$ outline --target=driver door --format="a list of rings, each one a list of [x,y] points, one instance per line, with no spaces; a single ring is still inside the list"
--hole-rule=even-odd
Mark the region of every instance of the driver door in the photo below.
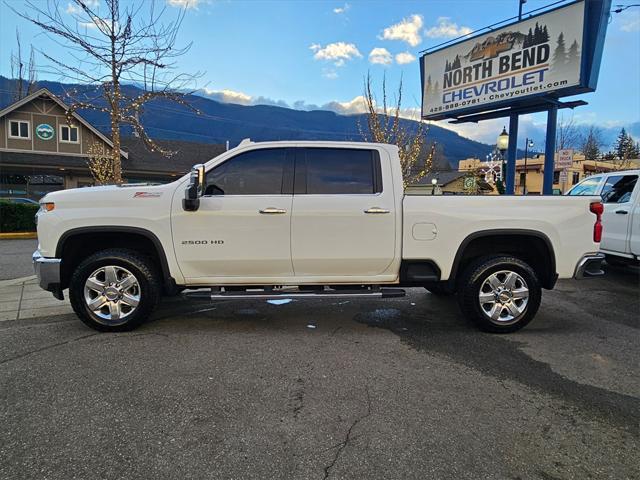
[[[248,150],[228,159],[207,171],[204,196],[200,200],[200,208],[194,212],[188,212],[174,206],[172,225],[176,257],[182,273],[189,283],[205,284],[217,277],[229,278],[231,284],[236,276],[245,282],[250,278],[261,279],[293,276],[291,257],[290,229],[293,194],[293,152],[284,148]]]

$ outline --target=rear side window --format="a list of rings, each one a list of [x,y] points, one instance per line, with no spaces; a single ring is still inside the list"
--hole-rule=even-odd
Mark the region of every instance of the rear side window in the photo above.
[[[585,196],[596,195],[597,189],[601,179],[601,177],[591,177],[584,180],[571,189],[568,195],[573,196]]]
[[[605,182],[601,195],[604,203],[625,203],[630,201],[632,193],[637,182],[638,176],[636,175],[617,175],[608,177]]]
[[[379,156],[376,150],[329,148],[309,148],[299,151],[296,162],[296,193],[319,194],[374,194],[382,191],[382,184]]]
[[[205,195],[281,195],[287,188],[283,185],[285,181],[285,170],[291,170],[292,155],[282,148],[255,150],[239,154],[211,170],[207,174]]]

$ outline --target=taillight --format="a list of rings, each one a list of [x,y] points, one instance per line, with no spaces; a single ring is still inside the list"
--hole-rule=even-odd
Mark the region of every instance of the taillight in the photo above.
[[[596,221],[594,225],[593,234],[593,241],[597,243],[601,242],[603,227],[601,220],[604,209],[602,202],[594,202],[590,204],[590,211],[596,215]]]

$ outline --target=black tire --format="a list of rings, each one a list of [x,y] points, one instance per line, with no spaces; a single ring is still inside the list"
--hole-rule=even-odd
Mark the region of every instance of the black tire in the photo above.
[[[518,258],[509,256],[487,256],[479,259],[468,266],[460,277],[458,288],[458,299],[460,307],[464,315],[471,320],[482,330],[493,333],[508,333],[516,331],[522,328],[532,321],[540,305],[542,293],[540,283],[534,270],[525,262]],[[500,302],[493,302],[496,310],[492,310],[492,303],[481,305],[480,300],[481,289],[489,287],[489,295],[493,295],[491,287],[484,283],[495,273],[497,278],[506,278],[506,274],[501,272],[514,272],[521,278],[517,280],[519,287],[514,290],[528,289],[528,298],[526,303],[521,299],[512,299],[508,300],[509,307],[513,307],[515,311],[522,310],[516,315],[511,315],[512,311],[507,307],[503,307]],[[499,318],[493,320],[490,316],[490,312],[499,310]],[[512,293],[506,293],[504,298],[511,298]]]
[[[70,281],[69,292],[70,302],[73,309],[83,323],[95,330],[103,332],[117,332],[133,330],[140,325],[148,318],[159,301],[161,292],[160,276],[156,267],[151,259],[133,250],[121,249],[109,249],[95,253],[81,262],[74,271]],[[102,318],[91,309],[85,300],[85,284],[90,276],[101,268],[111,266],[116,267],[118,272],[126,271],[133,275],[137,283],[134,287],[140,302],[133,308],[125,304],[124,309],[128,309],[119,320],[113,320]],[[111,310],[109,306],[104,306],[105,310]]]
[[[455,292],[447,285],[443,282],[444,283],[436,283],[423,287],[427,290],[432,294],[436,296],[442,297],[449,296],[453,295]]]

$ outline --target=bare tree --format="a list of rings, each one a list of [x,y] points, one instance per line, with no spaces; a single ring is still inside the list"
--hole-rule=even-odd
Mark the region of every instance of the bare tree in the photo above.
[[[580,138],[579,133],[574,122],[573,115],[568,119],[566,120],[562,114],[557,126],[556,135],[556,148],[559,150],[573,148],[577,146]]]
[[[22,49],[20,37],[18,30],[16,28],[16,34],[17,52],[11,52],[11,76],[15,81],[15,89],[13,93],[13,100],[17,101],[29,95],[35,91],[37,83],[36,78],[36,72],[33,47],[31,45],[29,60],[25,66],[22,56]]]
[[[404,187],[410,184],[416,183],[431,171],[434,156],[436,152],[436,144],[432,143],[427,153],[425,146],[428,128],[422,121],[410,122],[401,119],[402,93],[402,80],[400,80],[396,100],[393,106],[389,106],[386,89],[386,78],[383,78],[382,87],[382,104],[378,105],[372,89],[372,81],[368,73],[364,85],[364,99],[367,111],[367,122],[368,132],[360,131],[361,135],[365,140],[380,143],[392,144],[398,146],[403,178]]]
[[[66,93],[68,105],[67,118],[71,124],[72,114],[78,110],[96,110],[109,115],[113,149],[113,178],[116,183],[122,182],[120,151],[120,126],[130,126],[148,149],[169,156],[174,153],[159,146],[145,131],[140,118],[147,103],[160,99],[176,102],[200,113],[186,102],[186,94],[199,74],[192,75],[175,73],[176,59],[186,53],[192,46],[176,47],[176,40],[185,12],[181,10],[173,20],[164,22],[165,6],[157,10],[155,2],[134,1],[121,8],[119,0],[104,0],[104,9],[91,0],[70,0],[64,13],[58,0],[48,0],[45,8],[38,2],[26,0],[27,11],[18,15],[43,29],[52,39],[67,49],[69,58],[55,58],[45,52],[40,52],[50,63],[49,70],[64,79],[92,85],[93,88],[74,90]],[[142,90],[127,88],[127,84],[141,86]]]

